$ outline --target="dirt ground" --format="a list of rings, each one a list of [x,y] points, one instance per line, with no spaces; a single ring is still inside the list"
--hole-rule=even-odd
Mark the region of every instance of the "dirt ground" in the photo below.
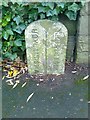
[[[67,63],[66,64],[65,69],[65,73],[60,75],[45,75],[47,76],[43,75],[44,76],[40,75],[31,75],[27,72],[26,72],[20,76],[19,81],[21,82],[36,81],[37,85],[39,85],[51,87],[55,88],[56,87],[59,85],[61,85],[65,84],[70,86],[75,80],[83,80],[84,77],[88,75],[88,72],[90,68],[84,65],[79,65],[73,62],[69,62]],[[14,79],[13,81],[15,81]]]
[[[62,84],[71,85],[75,80],[79,81],[77,80],[83,80],[84,77],[88,75],[88,72],[90,68],[84,65],[79,65],[73,62],[67,62],[65,66],[65,73],[60,75],[52,75],[54,74],[48,75],[31,75],[27,72],[29,71],[27,71],[24,73],[18,76],[14,79],[13,77],[11,78],[13,82],[15,83],[17,79],[18,80],[22,83],[22,82],[35,81],[37,82],[35,83],[39,86],[40,85],[44,86],[53,87],[53,88],[58,86],[59,85],[64,85]],[[6,70],[5,73],[4,71],[2,75],[5,76],[6,76],[7,72]],[[10,78],[6,78],[3,80],[7,80],[6,81],[10,79]]]

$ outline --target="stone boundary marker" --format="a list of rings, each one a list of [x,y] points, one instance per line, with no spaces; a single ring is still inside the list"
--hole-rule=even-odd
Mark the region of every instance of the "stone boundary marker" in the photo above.
[[[47,19],[43,20],[39,20],[32,23],[26,28],[25,33],[26,49],[27,57],[28,69],[29,73],[33,75],[40,74],[46,75],[47,74],[63,74],[65,69],[66,50],[67,46],[68,34],[67,28],[61,23],[59,22],[55,22],[50,20],[46,20]]]

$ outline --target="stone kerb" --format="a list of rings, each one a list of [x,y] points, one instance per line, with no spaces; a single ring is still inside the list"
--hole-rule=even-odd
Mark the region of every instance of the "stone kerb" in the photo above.
[[[30,74],[63,74],[65,69],[66,50],[67,46],[68,34],[68,32],[66,28],[63,24],[59,22],[55,22],[50,20],[39,20],[32,23],[27,27],[25,31],[26,49],[27,55],[28,69]]]

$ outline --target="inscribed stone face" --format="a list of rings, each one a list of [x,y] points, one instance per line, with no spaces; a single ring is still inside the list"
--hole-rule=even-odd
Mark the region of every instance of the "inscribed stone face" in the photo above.
[[[66,28],[63,24],[59,22],[55,22],[50,20],[39,20],[30,24],[25,31],[26,49],[27,55],[28,69],[31,75],[32,74],[62,74],[64,73],[65,65],[66,51],[67,45],[67,41],[68,33]]]

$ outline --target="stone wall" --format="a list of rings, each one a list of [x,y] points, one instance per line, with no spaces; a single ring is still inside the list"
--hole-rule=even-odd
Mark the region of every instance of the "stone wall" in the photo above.
[[[1,53],[2,55],[2,50],[0,48],[0,61],[2,60],[2,56]],[[0,18],[2,18],[2,14],[1,9],[0,7]],[[0,27],[0,36],[2,34],[2,28]],[[1,36],[0,37],[0,41],[2,39]]]
[[[88,22],[88,17],[90,17],[90,15],[88,11],[88,3],[85,3],[85,6],[81,9],[80,14],[79,21],[78,19],[77,33],[77,57],[76,62],[80,64],[88,64],[88,51],[89,53],[88,48],[88,35],[89,37],[88,28],[88,24],[89,20]]]
[[[76,40],[76,32],[77,28],[76,30],[77,26],[77,21],[72,21],[68,19],[65,15],[60,15],[59,21],[65,25],[68,30],[68,38],[67,49],[66,60],[69,61],[73,61],[74,57],[74,51]]]

